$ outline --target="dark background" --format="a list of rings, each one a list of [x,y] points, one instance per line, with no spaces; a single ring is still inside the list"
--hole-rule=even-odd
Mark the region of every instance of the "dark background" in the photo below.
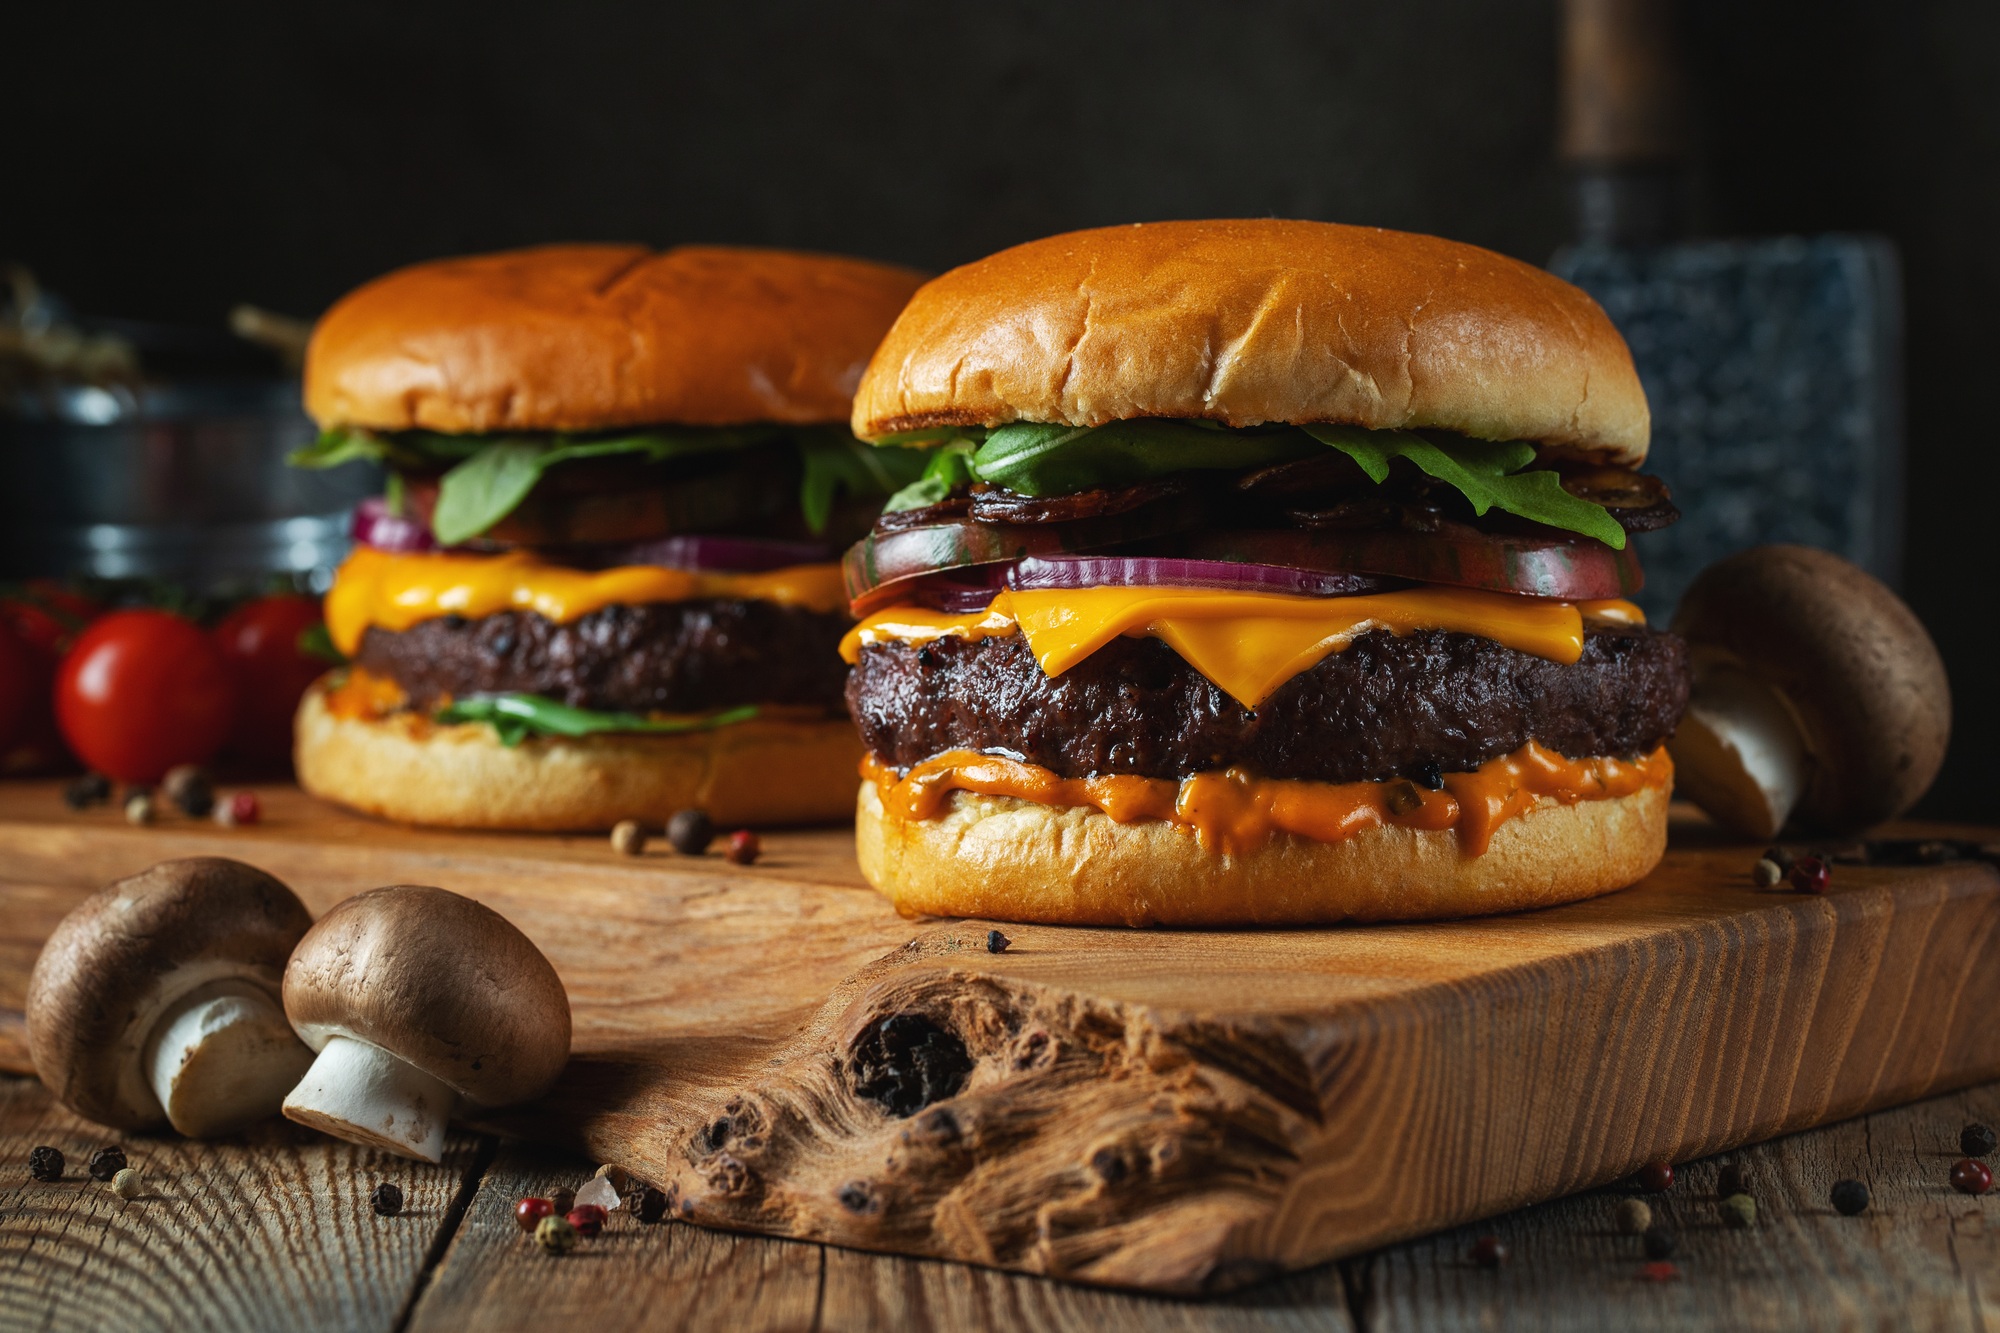
[[[355,283],[409,260],[560,238],[735,241],[821,248],[941,268],[1031,237],[1080,226],[1172,217],[1279,214],[1431,231],[1543,262],[1570,229],[1563,174],[1555,161],[1555,0],[1345,0],[1124,4],[773,3],[684,8],[623,4],[313,3],[277,6],[41,6],[12,32],[0,246],[87,312],[215,323],[238,300],[309,317]],[[1908,289],[1909,508],[1904,590],[1947,656],[1959,719],[1951,759],[1927,810],[1993,819],[2000,715],[1991,686],[2000,604],[1992,573],[2000,458],[1984,409],[2000,357],[2000,244],[2000,7],[1989,0],[1689,1],[1684,22],[1697,131],[1697,230],[1714,235],[1868,229],[1901,245]]]

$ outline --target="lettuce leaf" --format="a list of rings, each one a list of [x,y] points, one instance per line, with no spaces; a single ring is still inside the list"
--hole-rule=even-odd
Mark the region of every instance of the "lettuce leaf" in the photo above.
[[[1458,489],[1480,516],[1495,508],[1538,523],[1596,538],[1616,550],[1625,548],[1625,531],[1601,505],[1569,494],[1554,471],[1521,471],[1536,459],[1535,446],[1524,441],[1496,442],[1462,438],[1443,443],[1410,432],[1369,430],[1339,425],[1317,424],[1302,427],[1306,433],[1352,458],[1377,484],[1387,479],[1393,459],[1404,458],[1426,474]]]
[[[698,718],[661,720],[626,712],[597,711],[572,707],[538,695],[524,694],[474,695],[454,702],[432,715],[439,724],[486,723],[492,725],[503,745],[511,748],[531,737],[577,737],[608,733],[676,734],[710,730],[751,720],[760,714],[758,707],[746,705]]]
[[[817,432],[800,432],[798,438],[803,464],[800,505],[809,530],[816,535],[824,533],[839,494],[890,496],[899,493],[924,471],[926,460],[923,452],[914,449],[867,445],[840,428]]]
[[[972,479],[970,460],[980,442],[960,436],[950,439],[930,450],[930,456],[920,477],[892,494],[884,506],[884,512],[900,512],[941,503],[958,487],[969,484]]]

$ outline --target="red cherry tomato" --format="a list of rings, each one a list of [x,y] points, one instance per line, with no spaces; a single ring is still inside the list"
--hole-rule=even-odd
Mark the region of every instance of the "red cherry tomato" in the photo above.
[[[156,610],[126,610],[106,615],[83,632],[59,668],[55,688],[56,719],[72,750],[91,768],[122,782],[156,783],[171,766],[208,761],[228,738],[234,715],[234,684],[228,664],[207,634],[185,618]]]
[[[0,741],[0,771],[12,774],[43,771],[67,763],[67,754],[56,724],[52,699],[53,683],[61,657],[76,634],[99,614],[98,604],[50,579],[30,581],[18,594],[0,599],[0,626],[10,630],[27,655],[31,677],[29,704],[10,741]]]
[[[282,766],[292,753],[293,716],[307,687],[327,670],[327,664],[300,651],[300,635],[323,622],[319,600],[304,595],[278,595],[255,599],[234,610],[213,632],[215,642],[231,666],[237,685],[236,723],[228,746],[233,753],[256,763]]]

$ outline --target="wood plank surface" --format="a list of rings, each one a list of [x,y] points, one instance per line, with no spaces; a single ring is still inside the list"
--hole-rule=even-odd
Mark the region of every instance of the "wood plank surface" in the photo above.
[[[234,854],[285,877],[315,909],[380,882],[434,882],[491,903],[545,948],[569,988],[576,1017],[575,1059],[552,1097],[487,1125],[619,1162],[667,1187],[685,1220],[1116,1285],[1184,1292],[1222,1289],[1605,1182],[1654,1157],[1690,1158],[2000,1075],[1999,874],[1973,862],[1905,869],[1842,866],[1826,898],[1752,891],[1745,872],[1755,852],[1684,824],[1661,871],[1630,891],[1563,909],[1476,921],[1318,931],[1140,932],[1007,926],[1012,948],[986,953],[984,923],[901,920],[860,884],[841,833],[777,833],[754,868],[660,854],[620,859],[601,840],[428,834],[351,817],[274,788],[264,826],[230,831],[184,821],[134,830],[109,811],[65,813],[48,786],[0,784],[0,964],[17,968],[68,901],[165,855]],[[897,1114],[860,1086],[884,1019],[910,1023],[963,1052],[971,1072],[944,1103]],[[874,1060],[890,1084],[921,1085],[916,1059]],[[19,993],[21,973],[0,971],[0,1002]]]
[[[223,1144],[140,1136],[119,1140],[149,1185],[144,1196],[127,1202],[85,1172],[89,1156],[113,1136],[57,1107],[37,1082],[0,1077],[0,1329],[265,1330],[280,1328],[385,1329],[393,1326],[484,1164],[476,1139],[455,1132],[439,1167],[394,1160],[275,1120]],[[27,1169],[30,1149],[45,1143],[68,1158],[65,1178],[49,1184],[32,1180]],[[405,1209],[397,1218],[377,1217],[368,1200],[376,1184],[387,1179],[404,1190]]]
[[[1761,1207],[1757,1228],[1725,1231],[1712,1218],[1717,1159],[1684,1166],[1674,1192],[1649,1200],[1681,1235],[1673,1282],[1644,1281],[1638,1243],[1610,1225],[1621,1191],[1601,1189],[1200,1302],[1113,1292],[935,1261],[873,1255],[675,1224],[646,1227],[617,1214],[604,1235],[563,1260],[545,1259],[505,1216],[517,1196],[583,1180],[593,1168],[583,1157],[455,1137],[445,1168],[418,1168],[275,1124],[218,1145],[129,1140],[127,1150],[153,1177],[158,1197],[122,1204],[98,1182],[27,1183],[26,1151],[41,1141],[83,1154],[102,1137],[57,1109],[35,1082],[0,1076],[0,1329],[296,1329],[314,1333],[388,1333],[410,1327],[483,1330],[762,1329],[1035,1329],[1074,1333],[1465,1329],[1851,1329],[1990,1330],[2000,1321],[2000,1194],[1968,1199],[1943,1188],[1958,1129],[1969,1120],[2000,1121],[2000,1084],[1779,1139],[1742,1153]],[[1840,1218],[1825,1203],[1832,1180],[1864,1178],[1877,1202],[1862,1218]],[[380,1220],[366,1210],[366,1190],[388,1175],[411,1194],[404,1217]],[[1513,1255],[1497,1272],[1474,1267],[1465,1251],[1480,1234],[1503,1236]]]

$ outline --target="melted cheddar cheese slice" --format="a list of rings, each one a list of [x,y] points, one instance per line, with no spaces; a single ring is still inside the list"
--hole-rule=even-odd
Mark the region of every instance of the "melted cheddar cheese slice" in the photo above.
[[[325,613],[330,636],[341,653],[354,656],[368,627],[402,631],[426,620],[449,615],[478,618],[509,610],[530,611],[561,624],[610,605],[715,598],[762,600],[824,612],[841,611],[847,606],[837,563],[801,565],[755,574],[705,573],[640,565],[588,572],[542,562],[527,554],[469,555],[446,553],[389,553],[362,546],[344,561],[326,598]]]
[[[1022,633],[1046,674],[1057,677],[1119,635],[1159,637],[1211,681],[1246,707],[1255,708],[1288,680],[1373,629],[1401,635],[1425,628],[1483,636],[1517,650],[1566,664],[1577,661],[1583,649],[1584,610],[1572,603],[1466,589],[1426,586],[1378,594],[1334,598],[1163,587],[1102,587],[1079,590],[1001,591],[984,611],[955,615],[909,606],[893,607],[862,620],[842,641],[842,654],[851,664],[865,645],[890,641],[921,642],[942,637],[986,638]],[[1644,623],[1636,607],[1622,603],[1591,603],[1592,619],[1618,623]]]

